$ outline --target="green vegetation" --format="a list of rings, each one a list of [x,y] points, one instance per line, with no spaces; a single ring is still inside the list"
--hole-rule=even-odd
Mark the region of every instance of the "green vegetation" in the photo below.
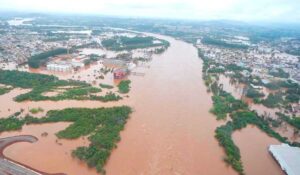
[[[78,100],[97,100],[106,102],[111,100],[113,101],[122,99],[114,94],[107,94],[104,96],[98,96],[92,95],[96,93],[101,92],[100,88],[93,87],[88,84],[82,82],[74,81],[70,81],[60,80],[56,77],[47,75],[15,71],[8,71],[0,70],[0,83],[13,86],[14,87],[29,88],[33,89],[30,92],[16,96],[14,100],[19,102],[29,100],[35,101],[50,100],[55,101],[71,99]],[[72,86],[72,88],[67,88],[65,92],[62,93],[55,96],[44,96],[43,93],[51,91],[54,91],[59,88],[64,86]],[[125,90],[124,86],[121,90]]]
[[[298,49],[292,49],[290,50],[286,50],[286,53],[297,56],[300,56],[300,50]]]
[[[99,85],[101,88],[110,89],[114,88],[114,86],[109,85],[101,83]]]
[[[217,128],[215,132],[215,136],[221,146],[224,147],[226,154],[224,161],[234,168],[239,174],[244,175],[244,169],[241,161],[241,157],[239,149],[234,143],[232,139],[232,133],[237,130],[244,128],[249,124],[257,126],[261,130],[270,136],[275,138],[281,142],[300,147],[300,143],[296,142],[291,143],[285,138],[280,135],[273,130],[270,126],[274,127],[278,126],[280,121],[276,121],[271,119],[266,119],[260,116],[255,112],[250,110],[247,105],[240,100],[236,100],[230,93],[223,91],[222,86],[217,83],[218,78],[220,71],[209,71],[213,65],[217,67],[221,65],[205,57],[204,53],[198,48],[198,55],[202,58],[203,62],[203,79],[206,85],[213,94],[212,98],[213,100],[213,107],[210,112],[214,113],[217,117],[217,119],[225,119],[228,114],[232,118],[226,124]],[[282,97],[283,93],[278,93],[269,95],[269,97],[263,102],[271,106],[274,106],[282,103]],[[244,70],[246,69],[235,65],[226,65],[226,70],[234,71],[235,75],[232,77],[240,81],[240,71]],[[298,93],[298,86],[290,82],[281,83],[278,86],[284,86],[289,87],[290,92],[289,93],[293,94]],[[260,101],[259,97],[261,97],[264,95],[251,88],[247,93],[249,97],[254,97],[254,100]]]
[[[9,87],[0,87],[0,95],[1,95],[5,94],[9,92],[14,88]]]
[[[35,55],[29,58],[28,63],[29,66],[33,68],[39,68],[41,64],[43,64],[48,61],[49,57],[51,57],[62,54],[66,54],[67,53],[67,49],[62,48],[58,48],[58,49],[51,50],[37,55]]]
[[[0,83],[3,84],[10,85],[14,87],[27,88],[32,88],[40,86],[42,86],[51,82],[53,83],[54,82],[58,81],[58,78],[54,76],[47,75],[41,74],[37,74],[25,72],[15,71],[16,70],[11,71],[7,70],[0,70]]]
[[[109,39],[103,40],[101,44],[106,48],[110,50],[118,51],[125,50],[131,50],[141,48],[155,47],[159,46],[163,46],[167,47],[169,46],[169,42],[151,37],[141,37],[137,36],[133,37],[119,36]],[[154,43],[155,39],[156,40],[160,41],[160,43]]]
[[[264,94],[258,91],[253,88],[250,87],[247,91],[246,94],[247,97],[250,98],[259,98],[264,97]]]
[[[247,105],[243,102],[241,100],[237,100],[230,94],[226,92],[221,90],[219,93],[220,94],[215,94],[212,96],[213,104],[213,108],[209,111],[216,115],[218,120],[221,119],[226,119],[227,114],[232,112],[235,111],[245,109],[247,108]]]
[[[98,172],[105,173],[103,167],[109,157],[112,150],[116,147],[116,143],[120,140],[120,131],[122,131],[131,111],[130,107],[124,106],[119,107],[89,109],[87,108],[70,108],[62,110],[57,110],[49,111],[46,117],[40,118],[35,118],[31,116],[27,116],[22,119],[17,118],[14,116],[4,119],[0,119],[0,132],[21,129],[24,124],[64,122],[73,122],[67,128],[57,133],[57,137],[63,139],[75,139],[84,136],[88,136],[89,141],[91,142],[89,146],[76,148],[72,153],[72,155],[87,163],[89,167],[95,167]]]
[[[299,130],[300,130],[300,118],[298,117],[290,117],[285,115],[281,113],[278,113],[277,111],[276,115],[278,115],[281,119],[285,121]]]
[[[119,83],[118,88],[120,93],[124,94],[129,92],[130,90],[130,85],[131,81],[129,80],[123,80]]]
[[[235,130],[239,130],[246,127],[249,123],[256,126],[270,136],[275,138],[281,142],[287,143],[287,139],[281,136],[270,128],[268,123],[265,121],[255,113],[251,111],[238,111],[240,112],[235,112],[231,114],[232,121],[227,122],[226,124],[217,128],[215,137],[217,138],[221,146],[223,146],[225,150],[227,157],[226,155],[225,161],[233,167],[240,174],[244,174],[244,172],[241,160],[240,152],[238,148],[234,143],[232,139],[232,134]]]
[[[40,107],[36,108],[33,108],[29,110],[32,114],[36,114],[40,112],[41,112],[45,111]]]
[[[275,77],[284,78],[289,78],[289,73],[286,73],[283,69],[279,68],[275,71],[270,71],[269,74]]]
[[[92,100],[100,101],[104,102],[113,101],[117,101],[122,99],[123,98],[119,96],[112,92],[107,92],[105,96],[99,96],[91,95],[90,98]]]
[[[262,104],[267,107],[272,108],[278,107],[280,103],[282,103],[283,102],[282,93],[274,93],[276,94],[270,93],[266,99],[262,100]]]
[[[201,41],[203,44],[212,45],[220,47],[228,48],[233,49],[246,49],[249,47],[246,45],[238,44],[225,42],[225,41],[215,39],[208,37],[204,37]]]
[[[300,95],[296,94],[288,94],[286,95],[286,99],[288,102],[295,103],[299,103],[300,97]]]
[[[283,82],[277,81],[273,81],[271,82],[263,85],[265,86],[265,87],[271,90],[277,90],[281,88],[281,83]]]
[[[24,124],[24,121],[23,120],[18,118],[18,117],[20,114],[20,112],[18,112],[13,115],[8,117],[9,118],[0,118],[0,133],[4,131],[10,131],[17,130],[21,129]]]
[[[226,70],[230,71],[237,72],[245,70],[247,70],[243,67],[239,66],[235,64],[230,64],[226,65]]]

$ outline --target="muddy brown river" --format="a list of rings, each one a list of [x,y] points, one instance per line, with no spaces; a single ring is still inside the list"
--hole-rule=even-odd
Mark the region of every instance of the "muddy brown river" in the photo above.
[[[115,105],[125,104],[133,107],[134,111],[125,128],[121,133],[121,140],[109,159],[105,168],[108,175],[228,175],[237,175],[235,171],[224,163],[223,159],[225,155],[223,148],[219,146],[217,141],[214,137],[214,132],[217,126],[224,124],[224,121],[216,121],[215,116],[208,112],[212,105],[211,99],[202,80],[202,63],[197,54],[197,50],[190,44],[166,36],[156,35],[156,37],[168,40],[172,44],[163,55],[155,55],[150,68],[145,71],[145,77],[131,76],[132,86],[128,99]],[[71,158],[70,153],[75,146],[85,145],[87,141],[82,138],[73,142],[60,141],[64,143],[58,147],[54,133],[68,125],[64,124],[51,124],[31,126],[27,126],[21,131],[13,134],[32,134],[42,139],[35,144],[19,143],[6,148],[5,155],[11,158],[43,171],[53,173],[63,172],[72,175],[95,174],[95,171],[88,169],[86,165]],[[262,159],[261,166],[265,165],[278,174],[283,174],[268,153],[264,146],[277,142],[264,135],[257,129],[248,128],[234,137],[242,148],[241,152],[242,156],[255,155],[257,159]],[[7,108],[11,108],[10,113],[16,111],[13,106],[27,108],[39,106],[47,110],[71,107],[90,107],[113,106],[112,102],[107,104],[94,102],[85,102],[64,101],[60,102],[28,102],[15,104],[9,101],[5,107],[1,107],[1,112],[9,113]],[[255,175],[265,175],[267,171],[251,171],[247,169],[255,169],[257,164],[256,159],[242,159],[246,161],[245,166],[246,172],[255,172]],[[247,149],[244,145],[255,143],[264,138],[263,149]],[[46,138],[40,136],[43,131],[50,132]],[[251,139],[244,139],[249,132],[251,132]],[[12,133],[4,133],[0,136],[13,135]],[[47,157],[47,151],[51,155]]]

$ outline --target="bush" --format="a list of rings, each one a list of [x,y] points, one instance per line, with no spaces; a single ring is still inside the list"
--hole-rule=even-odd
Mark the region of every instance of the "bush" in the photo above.
[[[6,94],[7,93],[13,89],[14,88],[8,87],[0,87],[0,95]]]
[[[65,54],[67,53],[67,49],[61,48],[57,48],[59,49],[56,49],[49,51],[36,55],[33,56],[29,58],[28,63],[29,66],[33,68],[39,68],[41,64],[42,64],[48,61],[49,57],[51,57],[61,54]]]
[[[253,88],[249,88],[246,93],[246,96],[250,98],[257,98],[264,97],[264,94],[258,91]]]
[[[30,112],[33,114],[40,113],[38,112],[43,112],[44,110],[42,108],[38,107],[39,108],[34,108],[30,109]]]
[[[118,88],[120,93],[124,94],[129,92],[130,90],[130,85],[131,81],[129,80],[123,80],[119,83]]]
[[[98,85],[102,88],[111,89],[115,87],[113,86],[101,83]]]
[[[267,107],[271,108],[275,108],[276,107],[283,101],[282,94],[280,93],[274,93],[276,94],[270,93],[266,99],[262,100],[262,104]]]

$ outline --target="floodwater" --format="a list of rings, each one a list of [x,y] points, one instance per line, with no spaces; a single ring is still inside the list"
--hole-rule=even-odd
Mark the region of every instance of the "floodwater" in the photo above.
[[[106,167],[107,174],[111,175],[160,174],[185,174],[189,175],[204,174],[208,175],[231,174],[237,174],[223,162],[224,153],[214,136],[214,129],[223,122],[216,121],[214,116],[208,112],[211,107],[211,99],[202,80],[202,65],[195,48],[191,45],[168,37],[163,37],[171,42],[171,47],[163,54],[159,56],[154,56],[151,66],[144,77],[131,77],[132,83],[132,90],[130,94],[131,102],[135,110],[121,135],[122,140],[118,145],[118,149],[114,150]]]
[[[24,142],[16,143],[8,147],[4,151],[4,155],[14,160],[22,163],[26,165],[29,165],[33,168],[49,173],[66,173],[72,175],[76,172],[76,174],[81,175],[85,174],[88,175],[96,175],[97,173],[95,169],[91,169],[87,167],[84,163],[75,158],[71,157],[71,152],[79,146],[86,146],[90,143],[87,138],[80,138],[76,140],[57,139],[55,135],[58,131],[62,130],[67,127],[71,123],[64,123],[60,123],[50,124],[34,125],[30,125],[24,126],[21,131],[11,132],[5,132],[0,134],[0,137],[6,137],[18,135],[32,135],[38,138],[38,141],[34,143],[30,143]]]
[[[115,102],[106,102],[106,103],[98,101],[83,100],[83,101],[72,100],[54,101],[28,101],[20,102],[20,103],[13,100],[13,98],[21,94],[23,94],[31,90],[25,89],[15,88],[8,93],[0,96],[0,103],[1,101],[0,110],[0,118],[4,118],[9,116],[10,115],[20,111],[21,111],[22,108],[24,111],[22,114],[22,116],[29,114],[36,117],[41,117],[46,115],[47,111],[52,110],[60,110],[66,108],[71,108],[82,107],[91,108],[108,107],[124,105],[128,99],[129,98],[123,98],[122,100]],[[32,114],[28,111],[33,108],[38,108],[41,107],[44,111],[36,114]],[[105,95],[106,90],[100,93]]]
[[[251,98],[247,98],[245,95],[247,90],[245,86],[247,86],[245,84],[232,82],[229,77],[223,76],[225,75],[220,75],[219,80],[219,84],[222,84],[225,91],[231,93],[236,99],[240,99],[247,103],[249,105],[250,109],[254,110],[260,115],[268,116],[269,117],[275,119],[277,118],[277,115],[275,113],[279,111],[277,108],[268,108],[261,104],[255,104]],[[267,89],[268,88],[263,87],[262,91],[265,95],[264,99],[265,98],[267,97],[269,93],[273,92],[275,92]]]
[[[172,44],[163,55],[154,55],[149,69],[145,69],[145,76],[131,76],[132,86],[128,99],[119,102],[105,103],[90,101],[72,101],[68,100],[56,102],[47,101],[43,102],[29,102],[17,103],[6,99],[5,95],[11,97],[20,93],[19,88],[0,97],[9,103],[0,106],[2,118],[22,108],[42,107],[46,111],[52,109],[61,109],[69,107],[103,107],[126,104],[133,107],[134,111],[125,128],[121,133],[121,140],[118,144],[117,149],[113,150],[110,158],[105,167],[107,175],[151,175],[155,174],[172,175],[196,175],[200,174],[211,175],[236,175],[237,173],[223,162],[225,154],[223,149],[214,137],[215,128],[225,123],[218,120],[208,111],[212,106],[211,96],[207,93],[206,88],[202,80],[202,64],[197,54],[197,50],[191,45],[166,36],[155,35],[156,37],[168,40]],[[10,133],[11,135],[20,134],[31,134],[42,139],[35,144],[19,143],[8,147],[5,153],[8,157],[18,160],[23,163],[46,172],[61,172],[73,175],[93,175],[94,171],[89,170],[84,164],[80,164],[70,157],[70,150],[87,142],[71,140],[68,147],[64,140],[63,146],[59,147],[55,141],[54,133],[67,126],[56,126],[60,124],[44,124],[46,125],[25,126],[21,132]],[[259,142],[262,138],[259,131],[253,130],[248,132],[254,133],[251,139],[243,138],[242,144],[237,141],[239,145]],[[242,149],[249,155],[259,154],[254,149]],[[253,167],[257,164],[256,160],[247,161],[247,167]],[[41,132],[49,132],[47,137],[40,138]],[[52,137],[47,144],[42,141],[48,137]],[[274,160],[268,159],[260,165],[267,164]],[[266,137],[265,144],[274,143]],[[279,172],[278,167],[274,166],[271,171]],[[266,149],[260,157],[268,156]],[[7,107],[11,109],[8,113]]]
[[[280,167],[272,156],[267,149],[270,144],[280,144],[276,139],[268,136],[263,132],[256,127],[250,125],[240,131],[238,131],[233,133],[233,139],[235,143],[239,148],[240,150],[245,172],[248,175],[284,175],[284,172],[280,168]]]

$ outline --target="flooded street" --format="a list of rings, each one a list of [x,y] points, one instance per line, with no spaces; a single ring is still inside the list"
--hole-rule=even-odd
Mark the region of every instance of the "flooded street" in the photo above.
[[[27,114],[29,109],[35,107],[41,107],[46,111],[37,115],[43,116],[47,110],[72,107],[87,107],[92,108],[125,105],[131,106],[134,111],[121,134],[121,140],[113,151],[105,167],[107,175],[200,175],[236,175],[237,173],[223,161],[225,154],[222,147],[221,148],[214,136],[216,127],[223,125],[225,121],[217,121],[215,116],[209,112],[212,105],[211,97],[208,93],[202,79],[202,64],[193,45],[168,37],[157,35],[153,35],[159,38],[167,40],[172,44],[163,55],[154,55],[150,68],[145,71],[145,76],[131,76],[132,86],[129,97],[117,102],[106,103],[91,101],[78,101],[68,100],[55,102],[51,101],[17,103],[9,99],[26,90],[15,89],[0,97],[2,103],[0,109],[0,117],[6,117],[23,108]],[[49,124],[25,126],[21,132],[1,133],[1,137],[24,134],[29,134],[38,137],[39,141],[33,144],[27,143],[18,143],[8,147],[5,151],[6,156],[43,171],[51,173],[66,173],[72,175],[96,175],[96,170],[90,170],[86,165],[71,157],[70,152],[77,147],[88,144],[87,140],[81,139],[73,141],[59,140],[62,145],[58,144],[54,133],[67,127],[67,123],[58,123],[56,124]],[[282,173],[279,167],[270,156],[266,148],[270,144],[278,143],[255,128],[248,128],[234,134],[234,138],[241,150],[242,159],[246,169],[246,173],[250,175],[255,174],[259,175],[268,174],[278,175]],[[48,132],[47,138],[40,135],[44,132]],[[269,171],[261,170],[265,165]],[[247,148],[248,144],[258,144]],[[259,156],[260,161],[255,160]]]

